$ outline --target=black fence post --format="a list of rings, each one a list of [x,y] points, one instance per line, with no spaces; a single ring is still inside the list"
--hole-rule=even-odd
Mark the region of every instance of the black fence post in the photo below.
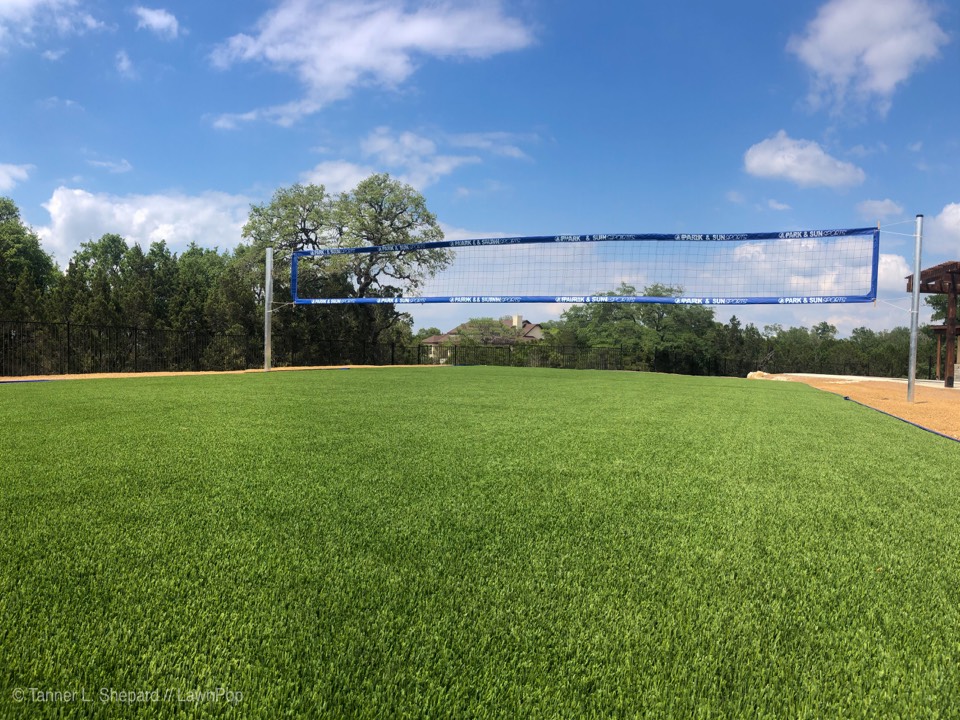
[[[71,374],[71,324],[68,320],[66,324],[66,374]]]

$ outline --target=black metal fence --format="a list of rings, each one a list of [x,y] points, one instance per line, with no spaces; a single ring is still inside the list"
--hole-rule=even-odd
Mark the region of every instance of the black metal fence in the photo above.
[[[0,321],[0,376],[21,376],[92,373],[227,370],[253,369],[263,366],[263,342],[260,336],[83,325],[71,323],[40,323]],[[511,345],[404,345],[393,343],[315,343],[296,345],[274,338],[273,363],[277,367],[350,364],[383,365],[485,365],[606,370],[624,369],[624,354],[620,348],[559,346],[546,344]]]
[[[814,372],[834,374],[906,376],[906,352],[866,358],[856,365],[833,356],[798,361],[771,351],[755,358],[710,356],[660,350],[646,359],[619,347],[558,346],[544,342],[512,345],[480,345],[468,344],[427,345],[365,342],[356,338],[349,342],[326,342],[275,333],[272,358],[274,366],[373,365],[488,365],[580,369],[647,370],[698,375],[743,375],[758,368],[771,372]],[[44,323],[0,321],[0,377],[120,372],[202,371],[255,369],[263,366],[263,340],[260,334],[230,334],[84,325],[73,323]],[[927,342],[927,352],[921,352],[918,361],[918,378],[936,376],[935,346]]]
[[[72,323],[37,323],[0,321],[0,376],[14,376],[124,372],[225,370],[243,369],[254,366],[258,359],[251,350],[250,337],[239,335],[83,325]]]

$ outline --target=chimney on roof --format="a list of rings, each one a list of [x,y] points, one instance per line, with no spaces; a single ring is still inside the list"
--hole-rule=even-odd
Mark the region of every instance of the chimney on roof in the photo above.
[[[522,317],[519,313],[513,316],[513,327],[518,330],[522,328]]]

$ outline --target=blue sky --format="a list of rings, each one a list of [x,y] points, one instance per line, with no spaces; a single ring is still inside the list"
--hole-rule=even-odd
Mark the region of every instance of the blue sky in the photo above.
[[[882,225],[881,302],[867,306],[738,308],[737,315],[748,322],[810,325],[825,319],[846,332],[860,324],[880,329],[909,323],[903,276],[911,271],[913,217],[925,214],[924,266],[960,257],[960,7],[944,0],[821,0],[659,3],[549,0],[422,2],[396,0],[130,3],[107,0],[0,0],[0,194],[11,196],[62,266],[80,243],[111,231],[144,245],[161,238],[179,252],[192,241],[225,249],[238,243],[250,203],[267,201],[276,188],[299,182],[323,183],[331,193],[347,190],[372,171],[387,171],[420,189],[450,237],[635,232],[738,232]],[[512,307],[430,307],[413,311],[418,325],[448,326],[470,315],[502,315]],[[556,305],[521,308],[534,321],[558,316]]]

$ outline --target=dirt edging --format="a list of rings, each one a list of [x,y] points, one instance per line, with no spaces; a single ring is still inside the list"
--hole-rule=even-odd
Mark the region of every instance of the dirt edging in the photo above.
[[[956,439],[960,441],[960,389],[917,383],[914,389],[914,403],[907,402],[907,385],[905,380],[814,375],[751,373],[747,378],[803,383],[820,390],[849,398],[867,406]]]

